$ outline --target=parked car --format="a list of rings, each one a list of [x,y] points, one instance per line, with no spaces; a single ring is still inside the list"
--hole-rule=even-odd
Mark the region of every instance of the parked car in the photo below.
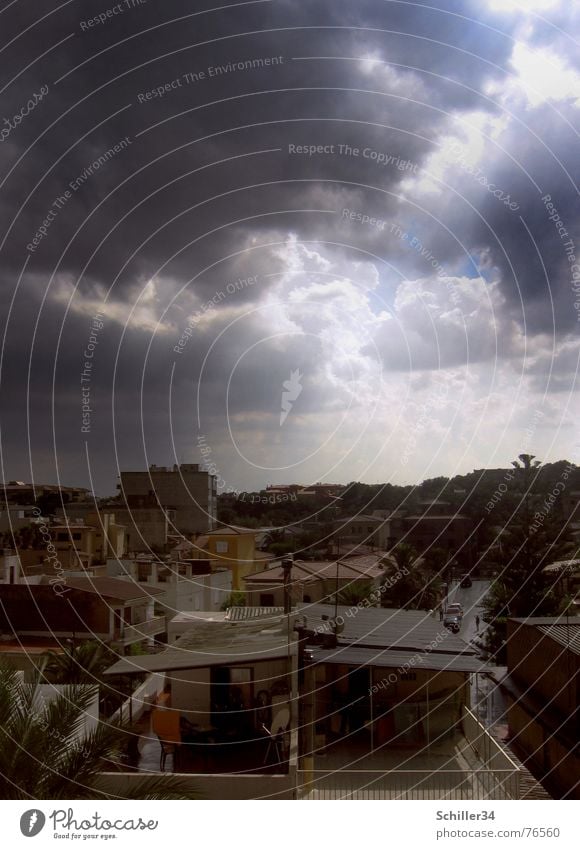
[[[459,633],[461,626],[461,617],[455,614],[451,614],[447,613],[444,617],[443,621],[443,625],[447,628],[454,633]]]
[[[468,588],[472,586],[472,582],[471,577],[467,574],[462,576],[460,583],[460,587],[463,588]]]
[[[461,604],[457,602],[458,603],[454,603],[448,604],[446,609],[446,613],[450,615],[456,615],[462,618],[463,614],[463,609]]]

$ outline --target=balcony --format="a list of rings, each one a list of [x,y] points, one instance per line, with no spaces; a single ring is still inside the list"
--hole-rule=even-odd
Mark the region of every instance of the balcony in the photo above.
[[[134,625],[126,625],[121,635],[116,640],[124,646],[159,635],[166,631],[166,616],[157,616]]]
[[[302,758],[301,769],[297,771],[297,798],[306,800],[329,799],[398,799],[405,800],[450,799],[518,799],[520,795],[520,770],[480,723],[471,711],[464,706],[460,725],[453,731],[429,745],[410,747],[383,745],[369,752],[368,735],[359,731],[313,752],[313,758]]]

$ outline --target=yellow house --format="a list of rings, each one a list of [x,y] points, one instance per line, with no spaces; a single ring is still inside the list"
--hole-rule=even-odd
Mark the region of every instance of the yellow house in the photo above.
[[[50,528],[55,547],[63,564],[71,566],[80,563],[85,567],[89,567],[95,563],[104,563],[110,557],[122,557],[125,552],[125,527],[117,524],[113,513],[105,513],[100,516],[95,513],[88,514],[86,523],[81,520],[59,525],[54,525]]]
[[[238,530],[229,527],[225,527],[207,533],[197,538],[192,547],[198,551],[192,551],[193,556],[202,559],[206,558],[211,561],[211,569],[227,569],[232,571],[232,591],[240,591],[244,589],[243,580],[245,576],[264,569],[269,565],[270,555],[255,550],[255,531],[242,529]]]

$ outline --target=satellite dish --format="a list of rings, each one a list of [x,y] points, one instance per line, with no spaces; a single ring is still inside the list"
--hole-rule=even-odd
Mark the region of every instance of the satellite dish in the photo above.
[[[286,730],[290,721],[290,711],[288,707],[281,707],[276,713],[273,718],[271,728],[271,734],[275,735]]]

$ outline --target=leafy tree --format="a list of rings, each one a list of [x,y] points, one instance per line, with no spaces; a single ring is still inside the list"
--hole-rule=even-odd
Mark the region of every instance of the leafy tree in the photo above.
[[[552,585],[552,579],[542,570],[550,561],[559,559],[566,552],[569,541],[564,523],[555,518],[551,511],[542,514],[541,523],[532,516],[532,487],[537,478],[540,464],[532,454],[522,454],[512,463],[517,473],[516,485],[522,494],[520,501],[501,533],[495,554],[499,574],[482,603],[483,619],[488,625],[481,641],[481,646],[487,654],[500,663],[505,662],[505,646],[508,617],[548,616],[555,614],[560,606],[558,597]]]
[[[333,596],[328,602],[333,604],[337,601],[338,604],[348,606],[355,606],[371,596],[372,590],[372,584],[369,582],[357,582],[344,587],[338,592],[337,599]]]
[[[418,556],[416,551],[412,546],[405,543],[399,543],[391,552],[392,559],[386,563],[384,575],[388,587],[382,598],[382,604],[386,607],[398,607],[408,609],[434,609],[440,601],[440,581],[436,572],[430,564]]]
[[[228,595],[224,601],[221,606],[221,610],[226,610],[231,607],[242,607],[246,606],[246,599],[244,591],[233,591]]]
[[[107,799],[106,790],[96,788],[101,772],[111,769],[111,762],[119,758],[128,740],[128,728],[101,721],[94,730],[81,737],[79,732],[83,725],[85,713],[94,697],[94,689],[83,685],[65,686],[57,696],[46,705],[41,697],[39,687],[42,673],[38,670],[32,683],[24,683],[20,672],[4,664],[0,668],[0,799]],[[128,798],[145,799],[186,799],[194,796],[181,785],[172,785],[170,790],[163,778],[142,778],[132,785]]]

